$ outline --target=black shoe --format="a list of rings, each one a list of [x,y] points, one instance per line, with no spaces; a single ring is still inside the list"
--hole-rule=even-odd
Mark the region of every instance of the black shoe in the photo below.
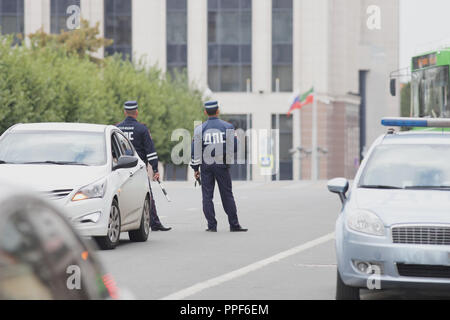
[[[240,225],[236,227],[230,227],[230,232],[246,232],[249,230],[244,228],[243,229]]]
[[[153,231],[169,231],[173,228],[169,227],[164,227],[163,225],[159,225],[161,226],[151,227],[152,232]]]
[[[209,228],[204,231],[208,232],[217,232],[217,229],[215,228]]]

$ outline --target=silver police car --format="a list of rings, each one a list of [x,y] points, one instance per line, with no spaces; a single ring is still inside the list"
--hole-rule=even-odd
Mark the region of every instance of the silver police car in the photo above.
[[[337,299],[360,299],[360,288],[370,289],[417,288],[448,288],[450,284],[450,133],[443,130],[432,132],[425,129],[398,133],[392,130],[375,141],[358,171],[350,191],[348,180],[341,178],[334,179],[328,182],[328,190],[339,195],[344,206],[337,220],[335,233],[337,262],[338,267],[336,295]],[[450,120],[386,118],[381,122],[388,126],[397,126],[450,128]]]

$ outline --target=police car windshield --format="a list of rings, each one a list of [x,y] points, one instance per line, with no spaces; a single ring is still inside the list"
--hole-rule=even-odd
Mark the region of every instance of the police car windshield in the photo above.
[[[359,181],[358,187],[370,189],[427,189],[450,190],[450,145],[379,145],[374,151],[369,159],[366,167]]]
[[[19,132],[7,134],[4,138],[0,140],[0,159],[6,163],[19,164],[37,164],[60,165],[84,165],[93,166],[104,165],[106,162],[106,155],[105,138],[103,133],[76,132],[62,131],[34,131],[32,132]]]

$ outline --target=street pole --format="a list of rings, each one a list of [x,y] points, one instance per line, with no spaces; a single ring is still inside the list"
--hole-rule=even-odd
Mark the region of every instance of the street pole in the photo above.
[[[301,110],[302,109],[298,110],[298,114],[297,119],[299,127],[299,128],[296,129],[299,130],[298,140],[299,140],[298,148],[299,148],[297,153],[298,157],[298,168],[299,166],[298,173],[298,180],[302,180],[303,176],[302,178],[302,154],[300,150],[302,146],[302,135],[301,114]]]
[[[313,95],[314,102],[313,100],[312,119],[312,138],[311,169],[311,178],[314,182],[318,180],[318,137],[318,118],[317,111],[318,113],[317,106],[317,96],[314,88]]]
[[[276,115],[276,127],[278,131],[278,133],[276,136],[276,181],[280,181],[280,116],[278,112]]]

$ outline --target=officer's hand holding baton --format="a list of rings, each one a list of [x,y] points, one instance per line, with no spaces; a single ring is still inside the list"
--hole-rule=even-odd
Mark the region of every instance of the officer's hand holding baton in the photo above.
[[[195,184],[195,188],[198,182],[199,186],[203,185],[201,183],[200,175],[200,171],[196,171],[194,174],[194,177],[196,181]]]

